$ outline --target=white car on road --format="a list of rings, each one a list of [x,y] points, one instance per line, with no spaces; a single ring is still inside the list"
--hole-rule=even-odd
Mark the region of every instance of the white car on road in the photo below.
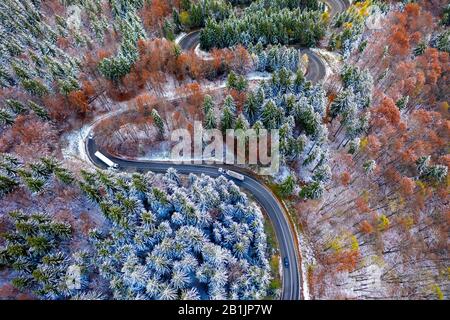
[[[239,180],[242,181],[244,180],[244,176],[241,174],[237,172],[230,170],[226,170],[222,168],[219,168],[218,171],[223,174],[225,174],[231,177]]]

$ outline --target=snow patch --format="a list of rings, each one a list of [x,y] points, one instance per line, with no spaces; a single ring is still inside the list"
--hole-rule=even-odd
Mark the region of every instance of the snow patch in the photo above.
[[[304,300],[311,300],[309,288],[308,277],[308,270],[309,266],[312,266],[316,264],[316,262],[312,248],[303,234],[299,233],[298,232],[299,250],[301,258],[301,274],[302,284],[301,282],[303,295]]]
[[[209,52],[206,52],[200,49],[200,44],[197,44],[197,45],[194,50],[195,54],[200,58],[207,61],[213,60],[213,58]]]
[[[177,44],[179,44],[183,38],[188,34],[184,32],[181,33],[176,37],[175,42]]]
[[[79,6],[77,5],[72,5],[68,7],[67,12],[68,16],[67,20],[67,24],[69,29],[74,29],[78,30],[80,28],[81,24],[81,10]]]
[[[272,76],[271,73],[267,72],[254,71],[247,74],[246,79],[249,81],[266,80],[270,80]]]
[[[326,70],[325,82],[332,74],[339,74],[342,68],[343,62],[343,57],[339,53],[333,52],[328,51],[323,49],[314,48],[310,50],[312,51],[318,55],[325,63],[324,63]]]
[[[91,129],[91,125],[86,125],[78,130],[70,132],[66,134],[61,138],[66,142],[66,146],[62,148],[62,153],[64,159],[76,158],[90,163],[85,147],[85,141]]]

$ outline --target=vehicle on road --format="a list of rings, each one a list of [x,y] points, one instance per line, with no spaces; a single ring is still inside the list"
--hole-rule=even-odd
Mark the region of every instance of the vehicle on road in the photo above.
[[[219,168],[218,171],[223,174],[225,174],[233,178],[237,179],[241,181],[243,181],[245,177],[241,174],[237,172],[230,170],[226,170],[222,168]]]
[[[283,263],[285,267],[285,268],[289,268],[289,262],[288,257],[286,257],[283,259]]]
[[[226,170],[227,175],[229,175],[229,176],[239,180],[242,181],[244,180],[244,176],[241,174],[237,172],[230,170]]]
[[[117,163],[115,163],[108,158],[100,152],[98,151],[96,151],[94,155],[100,160],[104,163],[109,167],[117,169],[119,167]]]
[[[93,139],[94,135],[94,133],[92,132],[88,135],[88,139]]]

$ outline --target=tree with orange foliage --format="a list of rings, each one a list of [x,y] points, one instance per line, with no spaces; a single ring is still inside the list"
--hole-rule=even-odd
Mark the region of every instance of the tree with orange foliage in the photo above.
[[[334,253],[327,258],[328,264],[332,266],[339,272],[345,271],[349,272],[354,271],[356,267],[360,258],[359,250],[342,250],[344,251]]]
[[[68,94],[68,100],[71,105],[75,107],[77,113],[82,116],[85,116],[89,109],[88,99],[84,91],[80,90],[76,90],[78,91],[73,91]]]
[[[416,185],[413,179],[406,177],[402,177],[400,181],[400,193],[404,196],[409,196],[413,194],[415,189]]]
[[[360,231],[365,234],[371,234],[374,230],[373,226],[366,220],[365,220],[361,222],[360,227]]]
[[[145,1],[140,13],[143,19],[144,25],[149,31],[154,31],[157,29],[161,29],[164,18],[168,16],[172,13],[172,9],[176,1],[160,0],[152,0],[150,1]]]
[[[363,197],[358,197],[355,201],[355,207],[358,211],[360,213],[365,213],[370,211],[370,209],[367,201],[368,200]]]
[[[395,126],[400,123],[400,112],[392,98],[385,96],[378,107],[373,110],[373,114],[372,119],[373,123],[378,127],[382,127],[383,125],[388,124]]]
[[[346,171],[342,173],[340,177],[340,181],[343,186],[348,186],[351,180],[351,176],[349,172]]]
[[[398,55],[403,56],[410,54],[411,47],[410,46],[409,40],[407,36],[407,32],[405,28],[399,25],[395,31],[391,36],[390,41],[390,45],[389,49],[391,55],[398,56]]]
[[[70,43],[67,38],[62,37],[58,37],[57,41],[56,43],[59,48],[63,49],[67,49],[70,45]]]

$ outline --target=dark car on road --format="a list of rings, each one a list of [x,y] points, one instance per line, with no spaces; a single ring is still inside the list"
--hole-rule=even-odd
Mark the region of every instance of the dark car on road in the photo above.
[[[289,261],[287,257],[286,256],[283,260],[283,263],[286,268],[289,268]]]

